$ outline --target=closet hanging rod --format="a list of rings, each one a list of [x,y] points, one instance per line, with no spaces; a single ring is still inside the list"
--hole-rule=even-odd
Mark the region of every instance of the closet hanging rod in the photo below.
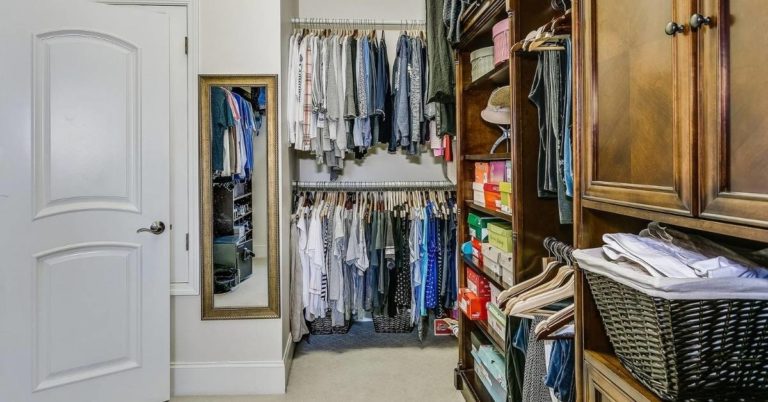
[[[391,28],[402,29],[417,28],[422,29],[426,27],[426,22],[423,20],[411,20],[407,19],[399,20],[384,20],[362,19],[344,19],[322,18],[291,18],[294,28],[333,27],[341,27],[350,26],[374,28]]]
[[[398,181],[376,182],[315,182],[293,181],[293,191],[319,190],[380,191],[395,190],[446,190],[455,191],[456,185],[447,181]]]

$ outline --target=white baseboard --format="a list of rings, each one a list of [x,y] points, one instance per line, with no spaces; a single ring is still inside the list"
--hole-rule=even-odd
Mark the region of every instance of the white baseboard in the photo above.
[[[172,395],[177,396],[208,395],[248,395],[281,394],[285,393],[287,369],[284,361],[239,361],[235,362],[181,362],[171,363]]]
[[[287,388],[287,383],[292,366],[294,350],[295,345],[292,338],[292,335],[289,331],[283,358],[284,365],[285,371],[286,386]]]

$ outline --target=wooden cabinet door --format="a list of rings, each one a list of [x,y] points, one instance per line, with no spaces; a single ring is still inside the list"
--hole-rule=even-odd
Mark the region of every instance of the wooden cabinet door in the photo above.
[[[764,227],[768,227],[768,53],[761,44],[768,40],[768,5],[765,0],[703,0],[699,14],[711,18],[711,24],[699,27],[701,66],[701,113],[702,133],[700,154],[701,166],[701,217]]]
[[[583,61],[584,97],[582,110],[584,198],[635,207],[685,215],[690,215],[694,209],[694,122],[694,41],[688,23],[692,10],[693,0],[584,0],[580,23],[583,30]],[[664,32],[669,21],[684,25],[685,31],[670,36]]]

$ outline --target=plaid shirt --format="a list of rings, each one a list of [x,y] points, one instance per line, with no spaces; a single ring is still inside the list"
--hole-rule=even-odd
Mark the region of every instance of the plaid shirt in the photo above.
[[[307,38],[308,41],[306,51],[304,63],[304,90],[303,115],[301,150],[311,150],[310,135],[310,126],[312,121],[313,107],[313,94],[312,90],[313,80],[313,56],[311,42],[311,38]]]

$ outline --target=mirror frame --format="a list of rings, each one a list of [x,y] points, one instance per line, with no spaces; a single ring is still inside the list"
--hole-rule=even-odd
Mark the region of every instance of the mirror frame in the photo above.
[[[199,177],[200,199],[200,246],[202,275],[201,298],[202,320],[249,319],[269,319],[280,318],[280,266],[278,178],[278,150],[277,126],[278,122],[277,75],[199,75]],[[268,305],[255,307],[226,307],[216,308],[214,304],[213,281],[213,191],[210,144],[211,139],[210,92],[211,86],[261,86],[267,89],[267,172],[267,205],[268,227],[267,245],[268,257]]]

